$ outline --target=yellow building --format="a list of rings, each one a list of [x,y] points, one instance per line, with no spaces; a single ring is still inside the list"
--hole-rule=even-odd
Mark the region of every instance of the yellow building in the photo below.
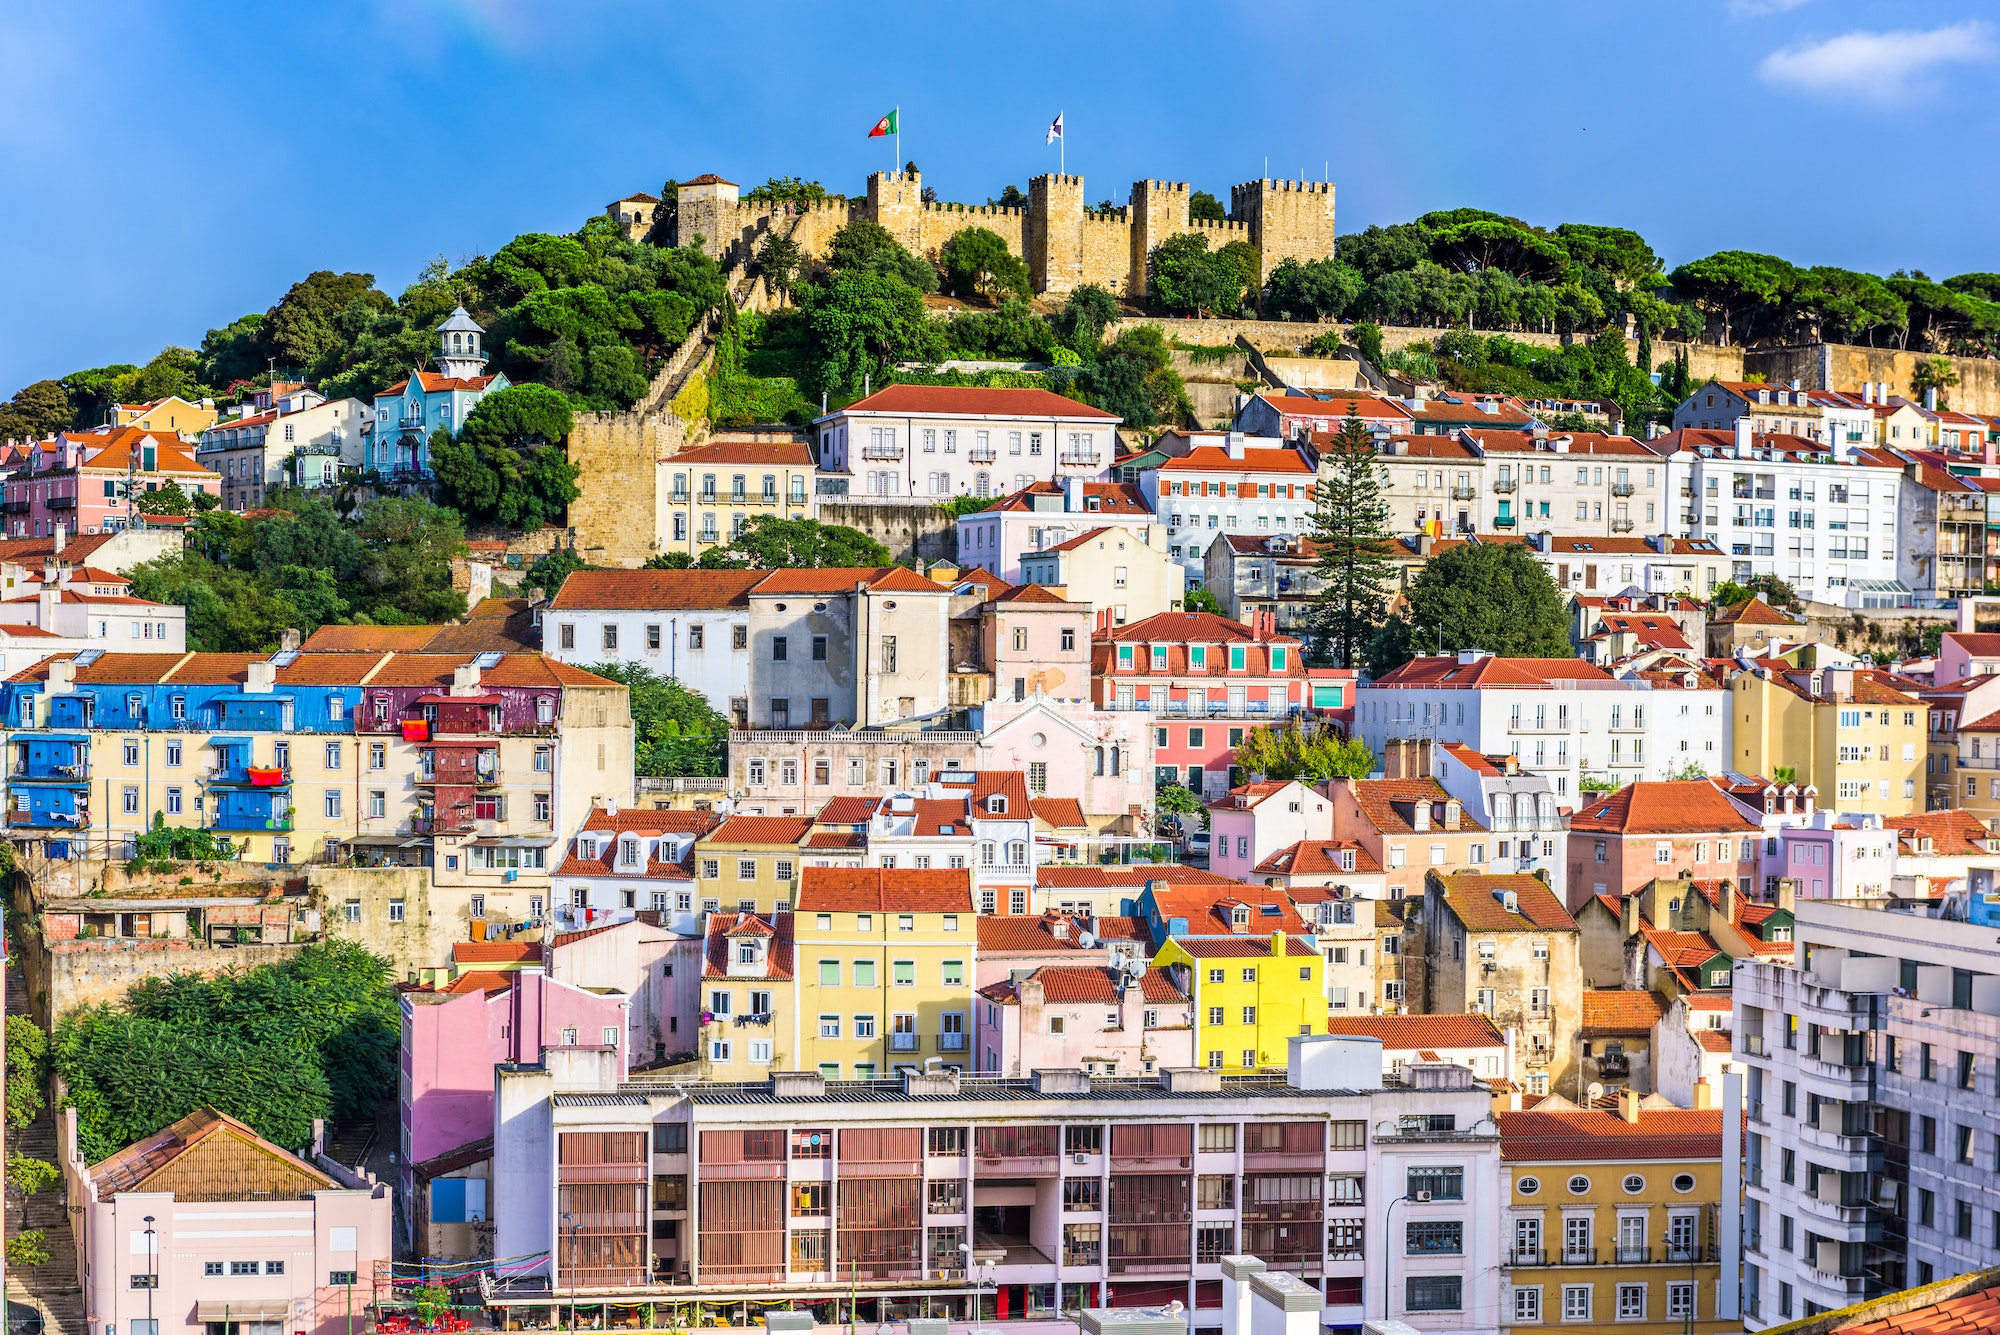
[[[770,816],[738,816],[729,819],[696,841],[694,852],[698,908],[704,912],[744,912],[768,915],[789,911],[798,894],[802,845],[815,824],[810,817]]]
[[[1328,1010],[1322,976],[1323,960],[1310,940],[1275,931],[1268,937],[1177,937],[1168,939],[1156,954],[1153,964],[1174,971],[1174,980],[1191,999],[1196,1063],[1236,1073],[1286,1064],[1290,1036],[1325,1034]]]
[[[1135,623],[1161,613],[1181,610],[1187,580],[1181,565],[1169,555],[1165,525],[1150,524],[1139,527],[1115,526],[1092,528],[1049,548],[1020,554],[1021,582],[1041,584],[1072,603],[1088,605],[1094,613],[1112,611],[1114,626]]]
[[[1790,667],[1779,661],[1763,660],[1736,673],[1731,680],[1734,770],[1771,777],[1789,769],[1799,787],[1816,787],[1820,806],[1841,811],[1897,816],[1924,810],[1929,706],[1916,696],[1914,685],[1883,671],[1850,666]]]
[[[667,490],[658,538],[659,550],[697,557],[707,548],[732,541],[757,514],[788,520],[813,517],[816,472],[808,445],[787,435],[785,440],[723,438],[673,455],[661,466]]]
[[[794,915],[723,912],[708,915],[703,966],[700,1061],[704,1078],[735,1081],[764,1079],[772,1070],[797,1070]]]
[[[1501,1327],[1510,1331],[1559,1327],[1567,1331],[1667,1335],[1691,1329],[1699,1335],[1741,1330],[1741,1321],[1718,1319],[1722,1128],[1720,1109],[1641,1109],[1637,1095],[1625,1093],[1618,1109],[1496,1112],[1501,1135],[1503,1200]]]
[[[804,868],[794,918],[796,965],[792,1023],[800,1051],[786,1069],[817,1070],[829,1078],[871,1078],[891,1075],[901,1068],[921,1069],[927,1057],[940,1057],[946,1065],[965,1066],[969,1061],[976,934],[969,870],[814,866]]]
[[[175,433],[192,440],[217,422],[218,412],[210,400],[195,405],[175,395],[147,403],[114,405],[112,426],[133,426],[142,430]]]

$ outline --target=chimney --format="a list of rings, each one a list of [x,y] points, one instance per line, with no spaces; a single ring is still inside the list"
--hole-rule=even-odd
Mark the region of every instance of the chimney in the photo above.
[[[1873,382],[1864,382],[1863,391],[1863,400],[1864,404],[1874,404],[1874,389]]]
[[[66,526],[60,524],[55,527],[53,535],[53,552],[59,556],[65,550],[67,531]]]
[[[1236,461],[1244,461],[1247,456],[1247,444],[1245,434],[1239,431],[1229,431],[1225,439],[1225,452],[1230,459]]]
[[[1792,378],[1789,382],[1790,389],[1797,392],[1801,387],[1801,381],[1797,378]]]
[[[1383,762],[1385,779],[1396,780],[1405,778],[1404,739],[1392,738],[1384,741],[1384,753]]]
[[[1754,422],[1747,416],[1738,417],[1734,425],[1735,458],[1749,458],[1751,454]]]
[[[1628,894],[1621,898],[1620,905],[1621,935],[1629,939],[1638,935],[1640,928],[1640,919],[1639,902],[1636,895]]]
[[[1782,911],[1791,912],[1795,910],[1796,883],[1795,879],[1787,877],[1779,879],[1777,894],[1777,905]]]
[[[52,632],[56,605],[60,596],[59,591],[51,585],[44,585],[38,592],[38,617],[37,626],[42,630]]]
[[[1065,480],[1065,510],[1072,513],[1080,513],[1084,511],[1084,481],[1080,478],[1070,478]]]
[[[43,565],[43,582],[51,588],[61,587],[61,566],[54,556],[45,559]]]
[[[1712,1110],[1715,1106],[1713,1088],[1705,1077],[1695,1081],[1693,1088],[1693,1104],[1694,1110]]]
[[[1725,876],[1722,880],[1722,886],[1719,898],[1721,912],[1725,922],[1733,924],[1737,921],[1737,891],[1733,880]]]
[[[76,663],[73,658],[51,661],[49,668],[47,693],[51,695],[72,693],[74,688]]]
[[[1926,388],[1924,396],[1924,407],[1930,411],[1936,411],[1938,406],[1938,392],[1937,387],[1931,386]]]
[[[1640,1095],[1629,1087],[1619,1092],[1619,1109],[1622,1119],[1629,1124],[1637,1124],[1640,1120]]]
[[[1271,954],[1273,959],[1280,960],[1286,958],[1287,946],[1287,937],[1285,932],[1278,930],[1271,933]]]
[[[481,679],[481,670],[476,661],[454,667],[451,695],[469,695],[478,693]]]

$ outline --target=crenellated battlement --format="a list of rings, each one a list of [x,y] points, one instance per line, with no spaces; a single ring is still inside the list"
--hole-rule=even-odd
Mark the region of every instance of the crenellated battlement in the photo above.
[[[683,237],[702,236],[705,248],[718,257],[744,253],[766,230],[783,229],[809,257],[822,257],[837,229],[856,219],[876,222],[914,253],[935,259],[953,235],[971,225],[991,229],[1028,263],[1032,287],[1038,295],[1060,296],[1083,284],[1097,284],[1120,296],[1144,295],[1150,252],[1177,233],[1198,232],[1220,247],[1242,239],[1258,247],[1266,273],[1283,259],[1317,260],[1334,254],[1334,184],[1266,177],[1230,188],[1230,218],[1218,222],[1190,218],[1192,183],[1152,178],[1132,183],[1128,204],[1099,212],[1089,208],[1082,174],[1044,173],[1029,178],[1027,207],[924,202],[922,173],[896,170],[870,173],[865,197],[834,197],[789,209],[738,199],[735,185],[710,176],[699,190],[683,189],[680,224]]]

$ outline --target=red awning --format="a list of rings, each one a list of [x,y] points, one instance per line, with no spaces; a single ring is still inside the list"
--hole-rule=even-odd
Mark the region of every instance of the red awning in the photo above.
[[[413,703],[420,705],[466,704],[473,705],[497,705],[504,703],[504,697],[497,693],[486,693],[462,696],[432,693],[418,697]]]

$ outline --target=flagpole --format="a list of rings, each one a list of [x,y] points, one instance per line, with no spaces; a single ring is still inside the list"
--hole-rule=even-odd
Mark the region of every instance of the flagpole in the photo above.
[[[900,105],[895,108],[895,116],[894,123],[896,128],[895,141],[895,157],[897,161],[891,165],[894,171],[901,171],[899,164],[903,161],[900,150]]]

